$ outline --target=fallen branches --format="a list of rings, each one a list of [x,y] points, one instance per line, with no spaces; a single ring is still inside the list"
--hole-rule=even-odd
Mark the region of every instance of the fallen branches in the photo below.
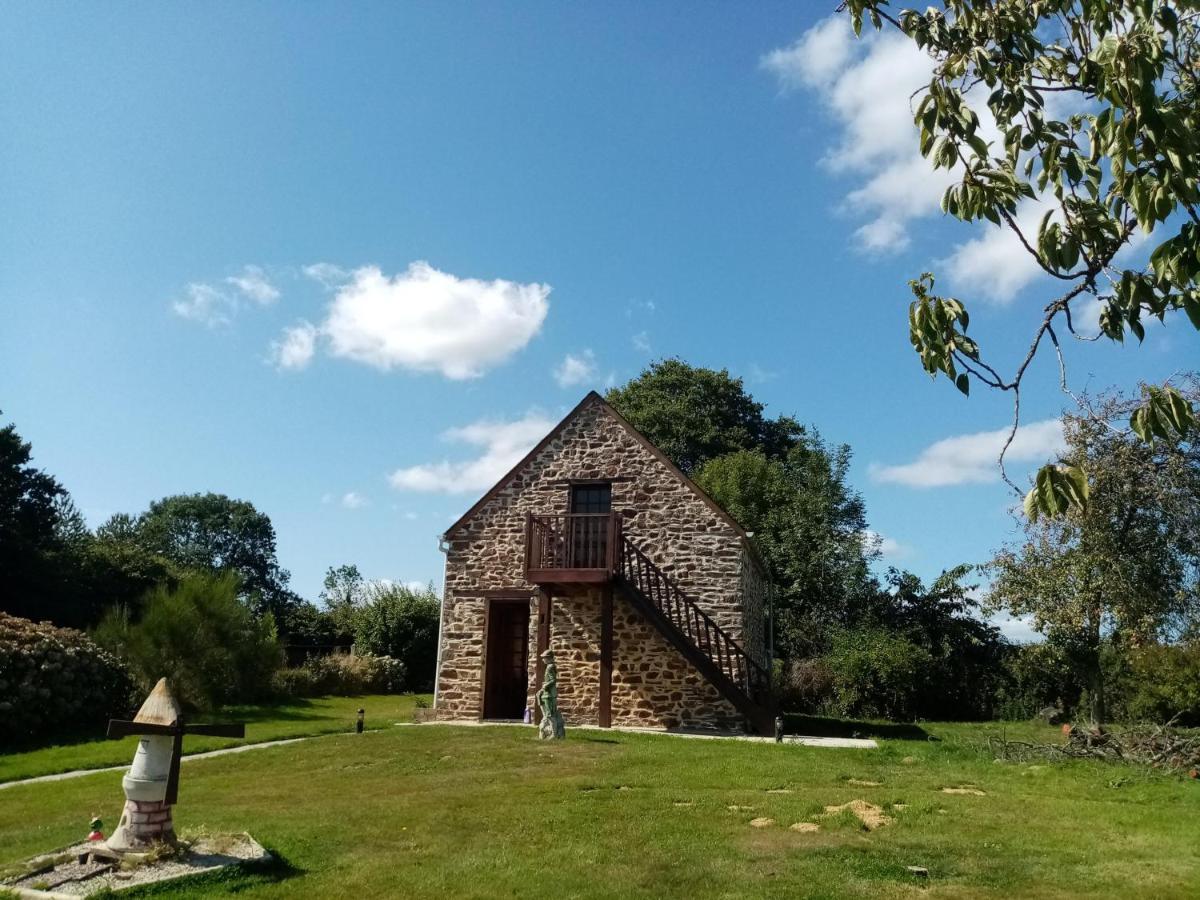
[[[1167,725],[1142,725],[1116,730],[1107,730],[1082,727],[1071,729],[1064,744],[1050,744],[1013,740],[998,736],[988,737],[988,748],[996,758],[1018,761],[1037,759],[1089,758],[1134,764],[1176,772],[1189,772],[1200,768],[1200,732],[1193,730],[1181,730]]]

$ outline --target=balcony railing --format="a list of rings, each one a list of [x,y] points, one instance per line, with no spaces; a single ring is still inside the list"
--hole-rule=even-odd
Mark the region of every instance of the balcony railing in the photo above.
[[[530,581],[606,581],[617,568],[620,518],[612,513],[571,513],[552,515],[528,514],[526,528],[526,569]]]

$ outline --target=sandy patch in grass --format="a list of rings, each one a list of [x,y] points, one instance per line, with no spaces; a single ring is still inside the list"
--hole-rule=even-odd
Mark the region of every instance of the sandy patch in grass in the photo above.
[[[754,819],[750,820],[749,825],[755,828],[764,828],[772,826],[775,824],[775,819],[767,817],[759,817]]]
[[[834,816],[848,810],[856,816],[867,830],[873,830],[879,827],[891,824],[894,820],[885,814],[881,807],[861,799],[857,799],[841,805],[825,806],[825,816]]]
[[[942,787],[941,793],[956,795],[986,796],[986,792],[971,786],[961,786],[957,787]]]
[[[768,794],[791,794],[795,792],[791,789],[781,788],[775,789],[767,789],[766,792]]]
[[[789,830],[801,833],[814,833],[820,831],[820,826],[817,824],[809,822],[797,822],[789,826]]]
[[[849,778],[846,783],[853,786],[870,787],[879,787],[884,786],[882,782],[868,780],[864,780],[855,778]]]
[[[752,811],[755,807],[751,806],[741,805],[731,805],[727,806],[728,810],[733,812],[746,811]]]

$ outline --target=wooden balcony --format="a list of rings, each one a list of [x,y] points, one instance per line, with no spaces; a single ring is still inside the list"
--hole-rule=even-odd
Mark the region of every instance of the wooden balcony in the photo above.
[[[619,566],[620,514],[611,513],[580,513],[544,515],[528,514],[526,525],[526,579],[531,583],[565,593],[591,585],[609,583]]]

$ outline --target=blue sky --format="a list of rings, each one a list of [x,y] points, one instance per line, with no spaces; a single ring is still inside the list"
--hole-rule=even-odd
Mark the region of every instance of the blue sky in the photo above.
[[[626,380],[663,355],[733,371],[774,414],[790,413],[855,450],[854,478],[891,561],[931,578],[947,565],[983,559],[1015,530],[990,462],[1009,401],[981,390],[968,400],[922,374],[906,337],[907,279],[930,267],[972,308],[972,331],[1003,370],[1016,363],[1048,289],[1006,240],[940,217],[940,186],[916,155],[905,104],[928,65],[897,40],[852,41],[821,5],[527,4],[9,6],[0,38],[0,310],[0,406],[94,523],[171,493],[214,490],[250,500],[271,516],[296,589],[314,599],[326,566],[355,561],[369,577],[441,582],[437,535],[531,442],[590,388]],[[1196,363],[1196,334],[1154,328],[1142,347],[1068,346],[1073,386],[1131,385]],[[1030,374],[1019,476],[1052,452],[1062,396],[1050,356]]]

